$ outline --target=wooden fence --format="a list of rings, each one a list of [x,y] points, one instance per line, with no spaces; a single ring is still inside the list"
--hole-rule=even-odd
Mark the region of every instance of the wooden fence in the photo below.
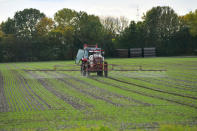
[[[129,54],[128,49],[116,49],[116,56],[119,58],[128,58]]]
[[[128,50],[129,49],[116,49],[116,57],[121,58],[127,58],[131,57],[129,58],[140,57],[155,57],[156,55],[156,48],[152,47],[153,48],[132,48]]]
[[[156,48],[152,47],[154,48],[144,48],[143,51],[143,57],[155,57],[156,55]]]
[[[131,48],[130,51],[130,55],[131,59],[133,57],[142,57],[142,48]]]

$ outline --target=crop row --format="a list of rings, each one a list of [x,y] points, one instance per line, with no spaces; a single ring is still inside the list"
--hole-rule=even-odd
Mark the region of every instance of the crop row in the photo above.
[[[123,83],[125,84],[134,86],[136,88],[131,88],[133,89],[141,91],[143,91],[152,95],[161,96],[163,97],[161,98],[169,98],[178,102],[181,102],[189,105],[192,106],[196,107],[196,104],[197,100],[195,96],[193,97],[188,95],[182,94],[181,94],[178,92],[167,91],[165,88],[160,85],[157,86],[157,87],[150,83],[145,82],[141,80],[137,80],[124,77],[121,77],[116,75],[112,77],[112,80],[119,81],[117,82]]]
[[[125,72],[127,73],[121,72],[116,72],[111,75],[117,76],[121,76],[127,78],[129,78],[132,82],[132,80],[141,81],[145,83],[153,85],[150,87],[152,87],[159,90],[161,88],[163,90],[165,90],[176,93],[183,95],[193,96],[195,97],[197,95],[196,92],[197,91],[195,86],[191,84],[185,84],[185,82],[180,81],[170,80],[170,78],[164,75],[164,76],[152,74],[150,73],[145,74],[146,72],[142,75],[142,73],[137,73]]]
[[[157,127],[162,123],[195,123],[197,121],[196,110],[197,105],[196,94],[197,88],[195,71],[196,62],[190,62],[184,63],[185,59],[176,59],[176,62],[167,58],[160,59],[154,58],[156,59],[115,59],[109,60],[109,63],[116,63],[133,65],[133,68],[138,68],[141,64],[143,69],[159,69],[166,68],[167,72],[127,72],[109,71],[109,78],[99,77],[92,73],[90,77],[81,77],[80,72],[48,71],[25,71],[22,69],[53,69],[54,65],[58,65],[62,68],[68,69],[63,65],[68,65],[73,62],[51,62],[29,63],[22,63],[4,64],[0,65],[0,129],[24,128],[22,129],[32,128],[40,130],[45,130],[49,128],[53,130],[58,129],[70,128],[78,126],[87,126],[104,125],[118,129],[133,129],[136,127],[151,129]]]

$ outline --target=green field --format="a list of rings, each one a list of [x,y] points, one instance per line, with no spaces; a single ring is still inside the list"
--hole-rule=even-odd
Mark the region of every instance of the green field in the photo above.
[[[0,129],[25,129],[40,130],[49,129],[53,130],[70,129],[93,128],[108,127],[113,130],[138,129],[157,129],[162,125],[180,125],[197,126],[197,58],[169,58],[148,58],[126,59],[107,59],[108,63],[121,65],[127,68],[137,69],[141,66],[142,69],[165,69],[168,71],[109,71],[109,78],[97,77],[95,73],[88,77],[82,77],[79,71],[28,71],[26,70],[47,69],[54,69],[54,65],[58,65],[56,69],[67,69],[72,68],[64,65],[74,65],[73,61],[44,62],[14,63],[6,63],[0,64]]]

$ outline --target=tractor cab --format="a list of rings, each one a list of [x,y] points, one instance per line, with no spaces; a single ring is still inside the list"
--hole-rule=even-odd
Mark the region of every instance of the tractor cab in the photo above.
[[[92,60],[93,56],[95,58],[99,58],[97,57],[101,58],[102,57],[104,61],[104,57],[102,55],[104,54],[104,50],[101,50],[101,48],[98,48],[97,45],[86,45],[85,43],[84,48],[85,49],[79,49],[77,55],[76,60],[75,58],[75,63],[78,64],[82,61],[82,62],[90,59],[91,58]]]
[[[101,50],[101,48],[98,48],[97,45],[89,45],[85,44],[84,47],[84,49],[79,49],[77,55],[75,62],[77,64],[79,64],[81,61],[81,71],[83,75],[89,75],[91,71],[92,72],[97,72],[97,75],[102,76],[103,74],[103,70],[105,74],[106,77],[107,75],[107,62],[104,62],[104,58],[103,53],[104,55],[104,50]]]

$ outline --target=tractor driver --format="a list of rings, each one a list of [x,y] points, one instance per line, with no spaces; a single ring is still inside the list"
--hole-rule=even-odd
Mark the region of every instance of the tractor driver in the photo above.
[[[93,59],[94,55],[93,57],[94,53],[95,52],[89,52],[89,60],[91,68],[93,65]]]

